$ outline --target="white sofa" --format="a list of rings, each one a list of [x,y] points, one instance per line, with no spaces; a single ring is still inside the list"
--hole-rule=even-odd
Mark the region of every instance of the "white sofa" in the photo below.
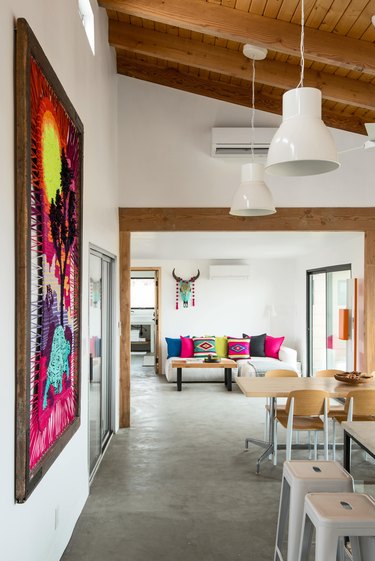
[[[248,359],[241,359],[237,361],[237,368],[232,370],[232,378],[239,376],[264,376],[265,372],[272,369],[285,369],[294,370],[300,374],[300,365],[297,361],[297,351],[291,348],[282,345],[279,352],[279,359],[275,359],[266,357],[255,357]],[[209,382],[223,382],[223,370],[216,368],[190,368],[183,370],[182,378],[184,382],[194,381]],[[180,357],[171,357],[166,359],[164,372],[168,382],[177,382],[177,369],[172,367],[172,360]]]

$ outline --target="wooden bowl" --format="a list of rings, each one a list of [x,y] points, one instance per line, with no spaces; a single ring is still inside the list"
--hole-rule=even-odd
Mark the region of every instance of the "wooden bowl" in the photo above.
[[[337,374],[334,376],[337,381],[345,383],[352,385],[356,385],[365,383],[369,381],[373,378],[372,374],[363,373],[357,372],[345,372],[347,373]]]

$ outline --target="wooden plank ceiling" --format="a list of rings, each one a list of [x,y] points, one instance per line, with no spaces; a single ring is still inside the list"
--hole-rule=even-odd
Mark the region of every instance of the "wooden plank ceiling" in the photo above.
[[[296,87],[299,81],[300,67],[301,0],[98,0],[99,5],[107,9],[109,21],[109,43],[116,49],[118,73],[139,79],[245,106],[251,105],[251,63],[242,53],[243,44],[248,43],[268,48],[267,59],[256,62],[255,106],[260,110],[281,114],[282,93],[287,90]],[[370,21],[375,12],[375,0],[305,0],[305,62],[304,85],[318,87],[323,94],[323,119],[327,125],[349,131],[365,134],[364,123],[375,121],[375,28]]]

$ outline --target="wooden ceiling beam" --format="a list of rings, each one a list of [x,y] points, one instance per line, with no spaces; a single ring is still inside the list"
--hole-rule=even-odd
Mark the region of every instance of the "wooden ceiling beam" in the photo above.
[[[375,231],[375,217],[374,208],[366,207],[351,208],[347,207],[324,208],[320,207],[304,208],[294,208],[279,207],[276,214],[259,217],[246,217],[230,216],[228,208],[196,207],[190,208],[119,208],[119,224],[121,232],[158,231],[281,231],[285,230],[294,231]]]
[[[134,26],[117,21],[109,20],[109,41],[112,46],[132,52],[218,73],[224,75],[249,80],[252,74],[252,63],[240,52],[172,35]],[[304,85],[319,88],[324,99],[370,110],[375,110],[375,86],[369,83],[330,74],[309,69],[305,69]],[[299,80],[300,67],[272,60],[264,60],[256,62],[256,82],[263,84],[280,88],[285,90],[295,88]]]
[[[174,68],[163,67],[139,59],[127,58],[125,53],[118,53],[117,60],[117,69],[119,74],[154,83],[183,91],[200,95],[243,106],[250,107],[250,86],[239,86],[227,82],[206,78],[178,70]],[[256,109],[279,115],[281,115],[282,104],[280,96],[264,94],[260,92],[257,92],[255,104]]]
[[[236,85],[218,80],[214,80],[179,71],[174,68],[163,67],[138,59],[127,57],[125,52],[117,54],[117,69],[120,74],[180,90],[248,107],[252,106],[250,92],[252,82],[242,85]],[[355,116],[346,114],[325,108],[323,104],[322,116],[326,125],[346,131],[362,134],[366,133],[363,120]],[[281,115],[281,95],[277,94],[272,95],[257,91],[255,98],[255,107],[259,110]]]
[[[250,43],[290,55],[299,56],[300,52],[300,25],[245,12],[228,7],[200,0],[137,0],[99,0],[98,4],[102,7],[123,13],[229,40],[237,41],[243,43]],[[328,32],[305,27],[305,57],[310,60],[339,67],[375,75],[375,44]]]

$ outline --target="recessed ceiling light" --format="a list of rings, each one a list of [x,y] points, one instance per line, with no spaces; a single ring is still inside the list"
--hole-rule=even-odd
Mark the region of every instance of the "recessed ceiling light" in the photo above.
[[[375,26],[375,15],[373,15],[371,19],[372,24]]]

